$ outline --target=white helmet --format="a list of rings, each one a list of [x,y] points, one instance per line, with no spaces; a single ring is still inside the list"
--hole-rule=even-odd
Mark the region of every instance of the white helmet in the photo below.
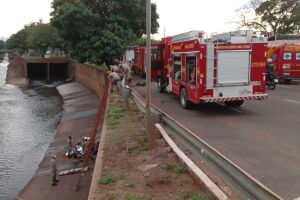
[[[269,57],[267,60],[267,63],[271,63],[272,61],[271,57],[270,59]]]

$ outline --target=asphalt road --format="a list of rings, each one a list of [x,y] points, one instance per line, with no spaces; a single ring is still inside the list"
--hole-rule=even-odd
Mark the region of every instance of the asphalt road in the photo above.
[[[171,94],[162,94],[158,93],[157,86],[153,82],[153,104],[158,107],[171,116],[239,166],[284,199],[295,199],[300,198],[300,82],[294,82],[289,85],[285,84],[281,84],[273,91],[268,90],[269,97],[267,100],[255,101],[247,101],[239,108],[232,108],[217,104],[200,104],[189,110],[186,110],[182,108],[177,97]],[[135,86],[134,89],[145,97],[145,93],[146,87]]]

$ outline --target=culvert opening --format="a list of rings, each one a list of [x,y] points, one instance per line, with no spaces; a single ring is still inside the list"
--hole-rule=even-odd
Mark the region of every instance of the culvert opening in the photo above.
[[[28,63],[27,66],[27,77],[32,80],[40,80],[47,79],[47,64],[45,63]]]
[[[68,64],[66,63],[50,63],[50,79],[53,80],[66,80],[68,77]]]

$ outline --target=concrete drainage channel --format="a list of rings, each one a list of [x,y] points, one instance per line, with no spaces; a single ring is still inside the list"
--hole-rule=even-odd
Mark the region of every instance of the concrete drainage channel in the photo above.
[[[152,112],[155,116],[155,120],[165,125],[168,130],[168,133],[172,135],[188,148],[194,155],[205,163],[217,176],[221,178],[223,182],[231,188],[239,195],[241,199],[252,199],[275,200],[282,200],[282,198],[280,197],[265,186],[238,166],[223,155],[200,138],[198,137],[171,117],[158,108],[152,105]],[[145,112],[146,105],[141,96],[137,92],[131,91],[135,101],[142,112]],[[220,195],[211,190],[217,197]],[[211,185],[205,185],[210,189]],[[226,198],[218,198],[220,199],[227,199]]]

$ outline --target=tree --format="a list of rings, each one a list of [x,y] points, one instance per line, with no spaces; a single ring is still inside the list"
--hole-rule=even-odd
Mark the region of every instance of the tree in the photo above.
[[[1,40],[0,41],[0,49],[4,49],[5,47],[5,41]]]
[[[27,49],[28,51],[27,43],[26,45],[26,40],[29,34],[29,30],[28,27],[25,26],[23,29],[12,35],[10,37],[6,42],[6,45],[7,49],[16,50],[20,54],[24,54]]]
[[[126,46],[139,37],[145,32],[145,21],[146,9],[145,0],[133,0],[129,1],[123,0],[104,0],[100,1],[88,0],[54,0],[52,4],[53,11],[51,14],[51,23],[58,29],[59,35],[63,38],[72,57],[82,62],[90,62],[96,64],[101,64],[104,62],[109,65],[113,57],[122,55]],[[152,32],[156,33],[159,26],[157,20],[159,16],[156,12],[156,5],[152,4]]]
[[[288,34],[293,33],[298,30],[299,30],[300,26],[300,0],[252,0],[240,10],[241,14],[241,18],[240,23],[241,27],[245,27],[252,28],[259,30],[268,31],[274,35],[279,34]],[[255,14],[255,17],[251,16],[251,12]],[[250,12],[250,17],[248,16]]]
[[[57,30],[49,24],[45,24],[41,21],[37,22],[35,22],[28,25],[25,25],[23,29],[12,35],[11,36],[6,42],[6,47],[7,49],[16,50],[19,54],[23,54],[30,48],[44,52],[50,47],[55,48],[62,48],[63,44],[62,40],[59,36]]]
[[[33,25],[26,40],[27,46],[27,47],[33,49],[40,51],[43,55],[47,50],[49,47],[54,48],[61,47],[60,40],[56,29],[48,24],[40,23],[36,23],[34,27]]]

